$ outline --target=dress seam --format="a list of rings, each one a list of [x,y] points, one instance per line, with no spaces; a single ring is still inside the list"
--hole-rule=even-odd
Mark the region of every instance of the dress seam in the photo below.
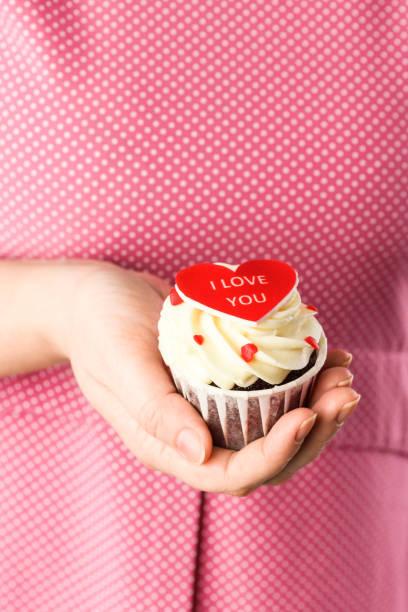
[[[197,545],[195,559],[194,579],[193,588],[192,608],[192,612],[196,612],[198,604],[198,587],[199,575],[200,563],[201,549],[202,539],[203,523],[204,515],[205,493],[200,491],[199,518],[198,517],[197,539]]]
[[[366,452],[375,453],[385,454],[389,454],[408,459],[408,450],[403,450],[391,449],[387,447],[380,447],[376,446],[370,447],[364,447],[364,448],[352,445],[343,445],[334,446],[326,450],[330,451],[343,451],[343,450],[362,453]]]

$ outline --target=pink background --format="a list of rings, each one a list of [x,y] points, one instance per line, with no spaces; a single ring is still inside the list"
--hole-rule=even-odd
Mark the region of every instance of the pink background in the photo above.
[[[137,461],[82,396],[68,365],[0,381],[0,609],[5,612],[168,610],[312,611],[405,612],[408,608],[408,479],[407,152],[407,2],[402,0],[338,1],[250,0],[121,0],[3,0],[0,7],[0,256],[4,258],[89,257],[107,259],[127,267],[153,272],[172,282],[178,269],[202,261],[240,262],[252,258],[283,258],[298,270],[303,301],[317,305],[331,347],[342,346],[354,352],[355,387],[364,395],[357,413],[318,460],[280,488],[261,488],[245,499],[198,492],[170,477],[151,472]]]

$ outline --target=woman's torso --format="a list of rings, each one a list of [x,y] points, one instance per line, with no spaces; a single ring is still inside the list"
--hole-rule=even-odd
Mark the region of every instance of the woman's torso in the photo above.
[[[0,9],[0,138],[1,258],[104,258],[127,267],[148,270],[172,281],[177,269],[202,260],[238,262],[258,256],[287,260],[299,271],[301,297],[317,306],[331,346],[344,346],[354,354],[355,386],[363,395],[358,412],[317,461],[281,488],[261,488],[245,500],[201,493],[141,466],[81,395],[68,365],[0,382],[2,420],[0,524],[4,546],[0,595],[3,610],[226,610],[345,610],[402,612],[408,605],[408,592],[401,578],[406,572],[408,498],[407,317],[407,155],[406,2],[211,2],[14,1],[6,0]]]

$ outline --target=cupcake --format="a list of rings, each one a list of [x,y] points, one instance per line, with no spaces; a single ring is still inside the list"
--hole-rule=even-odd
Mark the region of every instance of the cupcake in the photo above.
[[[164,302],[159,321],[159,349],[165,363],[170,369],[177,390],[198,410],[209,427],[215,445],[236,450],[267,433],[278,419],[289,410],[307,405],[317,374],[324,364],[327,350],[326,338],[320,324],[316,319],[317,310],[314,306],[302,304],[298,289],[298,274],[288,263],[275,260],[251,260],[239,265],[220,263],[201,263],[181,270],[176,276],[175,286]]]

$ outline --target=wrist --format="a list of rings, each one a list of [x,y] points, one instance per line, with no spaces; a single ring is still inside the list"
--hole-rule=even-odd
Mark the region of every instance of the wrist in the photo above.
[[[36,315],[36,327],[44,342],[47,342],[50,349],[59,360],[69,360],[71,356],[71,347],[76,328],[75,323],[75,317],[76,303],[83,279],[91,272],[110,264],[94,260],[63,259],[59,260],[52,260],[43,262],[43,266],[38,271],[38,286],[48,292],[45,307],[39,309]]]
[[[69,359],[69,348],[70,326],[76,285],[79,279],[90,269],[104,264],[93,260],[13,260],[0,262],[0,316],[2,336],[2,346],[0,346],[0,377],[43,368]]]

